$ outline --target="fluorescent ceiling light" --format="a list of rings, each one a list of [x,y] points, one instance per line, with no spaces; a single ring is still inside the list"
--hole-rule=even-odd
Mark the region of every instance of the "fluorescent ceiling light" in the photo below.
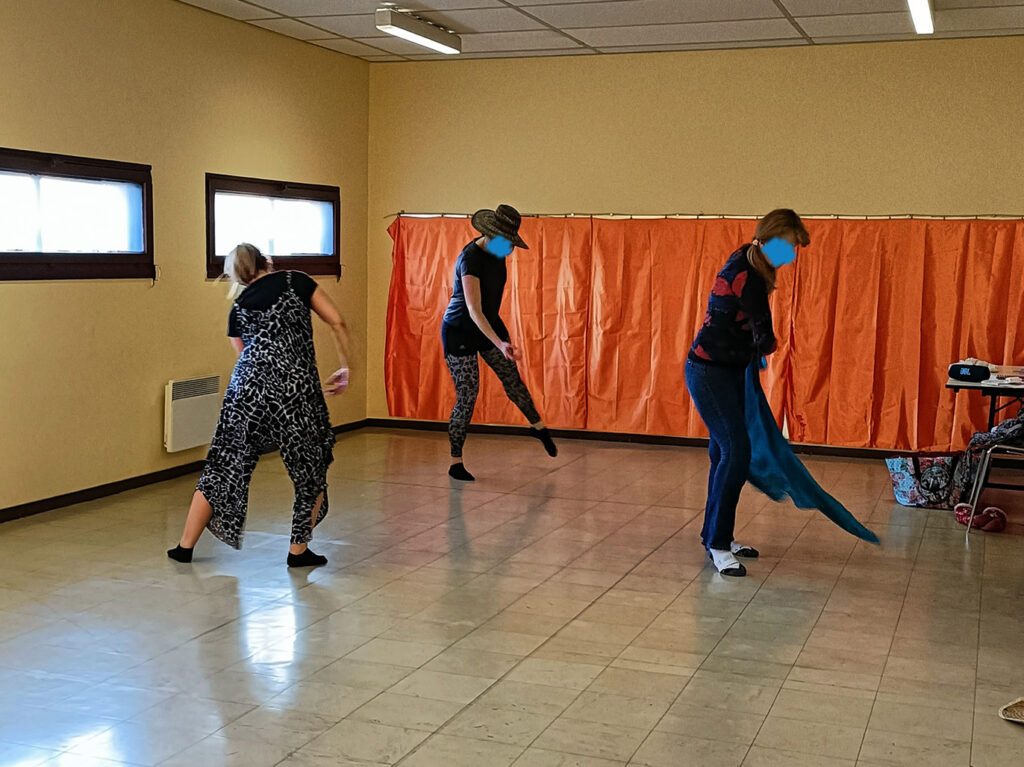
[[[917,34],[933,34],[934,28],[929,0],[908,0],[909,7]]]
[[[387,9],[377,9],[375,16],[376,28],[387,33],[444,54],[461,54],[461,37],[413,16],[398,11]]]

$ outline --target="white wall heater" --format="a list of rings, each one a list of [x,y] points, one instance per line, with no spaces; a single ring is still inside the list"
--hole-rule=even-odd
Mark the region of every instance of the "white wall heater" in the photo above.
[[[165,388],[165,417],[164,446],[169,453],[209,444],[216,428],[221,403],[219,375],[203,378],[169,381]]]

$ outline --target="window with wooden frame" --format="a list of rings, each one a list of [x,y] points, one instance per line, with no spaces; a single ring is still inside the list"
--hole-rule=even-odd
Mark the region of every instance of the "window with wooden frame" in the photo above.
[[[153,248],[153,212],[151,167],[147,165],[0,148],[0,280],[101,279],[155,279]]]
[[[208,174],[206,179],[207,231],[207,277],[216,278],[223,274],[225,256],[241,242],[251,243],[273,260],[277,269],[296,269],[310,274],[340,276],[340,189],[337,187]]]

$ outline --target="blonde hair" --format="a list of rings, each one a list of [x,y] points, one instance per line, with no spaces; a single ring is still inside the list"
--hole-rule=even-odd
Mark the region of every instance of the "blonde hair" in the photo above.
[[[807,246],[810,242],[809,235],[799,216],[792,209],[774,209],[758,222],[753,240],[747,252],[747,260],[765,280],[770,294],[776,288],[776,271],[762,251],[760,246],[777,237],[792,236],[797,246]]]
[[[260,250],[250,243],[240,243],[225,257],[224,274],[236,286],[246,286],[252,283],[260,272],[272,270],[272,262],[262,254]]]

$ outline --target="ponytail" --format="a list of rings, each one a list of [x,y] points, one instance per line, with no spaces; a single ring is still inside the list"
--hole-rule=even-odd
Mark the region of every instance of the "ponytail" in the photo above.
[[[749,246],[747,252],[747,259],[750,264],[762,277],[765,281],[768,294],[772,293],[776,289],[777,272],[776,268],[772,266],[760,248],[760,242],[756,237]]]
[[[799,216],[792,209],[776,209],[767,214],[758,222],[753,240],[747,251],[747,258],[752,267],[764,278],[770,294],[776,288],[776,271],[762,251],[760,246],[775,238],[790,235],[798,246],[807,246],[810,242],[809,235]]]
[[[260,272],[269,271],[272,267],[270,261],[254,245],[247,243],[241,243],[232,250],[225,259],[224,274],[237,286],[248,286]]]

